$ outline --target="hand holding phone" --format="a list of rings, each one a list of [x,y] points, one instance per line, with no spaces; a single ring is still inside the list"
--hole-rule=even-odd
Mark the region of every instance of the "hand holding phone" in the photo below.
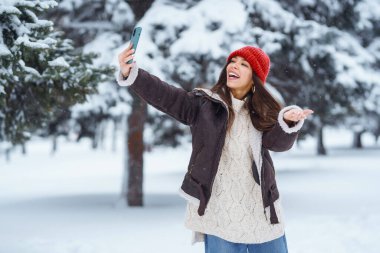
[[[135,29],[134,27],[133,33],[132,33],[130,42],[133,46],[134,52],[135,54],[137,47],[138,43],[142,29],[141,27],[136,27]],[[128,61],[127,64],[131,64],[133,60],[134,59],[132,59]]]
[[[122,51],[118,56],[120,70],[123,76],[126,77],[129,75],[130,70],[132,66],[134,53],[135,53],[138,43],[142,29],[141,27],[136,27],[133,31],[130,42],[127,48]]]

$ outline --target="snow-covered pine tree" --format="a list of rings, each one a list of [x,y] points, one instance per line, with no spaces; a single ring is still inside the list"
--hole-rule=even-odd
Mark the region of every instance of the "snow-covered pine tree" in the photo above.
[[[332,41],[332,46],[336,48],[339,47],[343,50],[338,50],[337,57],[344,51],[346,55],[337,59],[336,64],[336,70],[343,86],[349,86],[353,89],[351,94],[347,94],[351,108],[350,112],[344,115],[344,122],[354,133],[353,147],[361,147],[361,135],[367,131],[372,132],[375,136],[378,135],[380,127],[379,93],[380,79],[378,74],[380,49],[379,43],[380,29],[380,16],[377,10],[380,9],[380,2],[368,0],[345,0],[341,1],[321,0],[303,1],[296,5],[288,0],[284,0],[279,2],[283,8],[306,20],[311,20],[330,28],[336,28],[345,38],[337,43],[337,41]]]
[[[270,1],[246,0],[245,2],[252,18],[252,28],[247,36],[256,38],[259,45],[268,51],[272,58],[271,76],[267,79],[284,95],[286,103],[296,103],[301,106],[313,108],[316,112],[304,127],[308,134],[317,135],[318,142],[317,151],[320,155],[326,153],[323,143],[323,127],[344,125],[347,115],[354,115],[357,111],[357,104],[364,102],[368,93],[371,89],[374,79],[367,77],[373,75],[373,67],[372,63],[374,59],[365,47],[360,44],[360,40],[352,26],[358,15],[351,15],[346,19],[341,15],[355,11],[349,9],[351,1],[332,2],[328,0],[304,1],[295,4],[288,1]]]
[[[373,58],[369,62],[368,73],[363,73],[368,81],[366,83],[371,85],[370,90],[364,94],[365,98],[364,101],[357,106],[357,117],[353,119],[350,119],[353,130],[358,128],[358,131],[354,131],[353,147],[358,148],[362,147],[361,137],[363,132],[368,132],[372,133],[377,141],[380,134],[380,76],[379,72],[380,68],[380,16],[378,11],[380,8],[380,1],[362,0],[356,5],[354,9],[358,16],[359,16],[355,25],[355,33],[357,34],[359,43],[366,49]]]
[[[118,88],[114,81],[100,84],[99,93],[91,96],[88,103],[75,107],[72,117],[73,121],[76,126],[78,138],[87,137],[93,139],[93,147],[97,147],[102,135],[103,126],[111,122],[114,126],[114,140],[119,127],[127,131],[126,138],[125,161],[125,167],[123,179],[121,196],[130,205],[142,205],[142,180],[143,154],[145,147],[142,139],[146,112],[146,104],[138,97],[133,94],[129,94],[125,88]],[[115,56],[120,49],[125,47],[136,20],[142,17],[153,1],[135,1],[113,0],[82,1],[62,0],[57,8],[47,14],[49,18],[53,18],[61,29],[65,30],[78,47],[84,47],[85,51],[97,52],[101,54],[98,64],[109,64],[114,61]],[[121,126],[125,121],[128,126]]]
[[[323,127],[344,125],[348,114],[357,117],[358,104],[365,101],[375,79],[366,77],[373,76],[374,58],[365,46],[361,45],[361,40],[354,26],[359,16],[357,11],[350,9],[359,1],[350,1],[334,2],[332,7],[329,0],[295,2],[266,0],[243,0],[239,2],[227,2],[221,1],[216,6],[212,0],[200,1],[188,8],[179,8],[171,1],[167,0],[163,5],[157,4],[152,6],[163,13],[159,16],[146,15],[141,23],[149,32],[149,42],[144,42],[151,45],[143,64],[149,61],[158,62],[159,70],[150,63],[145,67],[161,74],[168,82],[177,83],[189,90],[196,86],[208,86],[215,82],[216,76],[224,62],[226,54],[240,45],[258,45],[271,55],[272,63],[271,73],[268,80],[284,97],[286,103],[294,103],[314,109],[316,112],[311,121],[307,121],[303,132],[317,136],[318,142],[317,152],[321,154],[326,153],[323,143]],[[228,5],[231,7],[229,16],[235,16],[232,21],[214,12],[225,13],[223,8]],[[172,16],[176,16],[176,22],[169,22]],[[189,15],[194,22],[187,22]],[[159,136],[159,130],[154,136]]]
[[[53,25],[51,21],[39,19],[40,13],[57,5],[56,1],[29,1],[7,0],[1,3],[0,10],[1,31],[0,38],[0,142],[7,143],[13,145],[23,143],[33,134],[52,134],[48,130],[48,126],[59,119],[67,117],[70,107],[77,103],[84,102],[87,94],[95,93],[97,83],[109,78],[111,69],[94,67],[92,62],[95,58],[95,54],[85,54],[75,50],[70,40],[64,38],[62,33],[53,30]]]
[[[152,6],[146,9],[140,7],[143,1],[127,1],[136,17],[129,27],[120,30],[121,41],[128,40],[131,29],[137,21],[144,30],[136,57],[137,61],[140,66],[170,83],[190,90],[196,86],[209,86],[214,83],[228,53],[242,45],[260,45],[270,54],[273,63],[268,85],[272,84],[282,91],[287,103],[297,102],[297,104],[309,106],[318,113],[319,108],[325,100],[331,99],[333,95],[343,95],[340,93],[325,93],[326,85],[333,82],[332,88],[347,93],[353,89],[341,89],[343,81],[335,71],[336,63],[343,62],[328,50],[337,48],[340,56],[345,57],[353,55],[352,51],[346,52],[346,48],[332,43],[336,38],[346,38],[341,28],[347,26],[342,24],[338,29],[325,24],[322,19],[318,21],[310,20],[284,7],[291,4],[285,1],[283,7],[278,1],[268,0],[235,1],[225,0],[190,0],[186,1],[170,0],[154,1]],[[118,6],[118,0],[110,1],[95,1],[94,5],[88,4],[87,9],[80,6],[87,1],[64,0],[79,10],[69,18],[61,16],[66,23],[82,40],[96,37],[101,33],[95,32],[86,32],[87,28],[102,30],[103,36],[113,39],[103,22],[97,27],[87,21],[100,20],[105,16],[112,17],[111,13],[105,14],[102,8],[97,6],[109,6],[110,2]],[[148,106],[148,123],[143,131],[152,138],[145,138],[144,146],[170,143],[175,145],[181,141],[165,141],[175,133],[185,133],[188,129]],[[129,161],[136,165],[131,167],[129,181],[136,186],[135,203],[139,203],[139,191],[142,187],[142,154],[142,139],[138,139],[138,143],[130,142],[136,153],[128,153]],[[343,97],[334,102],[329,102],[331,113],[324,115],[324,119],[335,124],[334,117],[338,118],[347,110],[353,107]],[[115,104],[127,104],[125,112],[131,109],[130,122],[143,128],[144,124],[137,115],[143,107],[128,96],[124,96],[119,100],[128,103],[120,103],[117,98]],[[315,100],[313,105],[299,103],[305,98],[300,95],[306,95]],[[318,122],[316,118],[314,123],[310,124],[309,131],[315,129]],[[314,4],[313,0],[292,3],[296,5],[309,3]],[[325,87],[319,91],[315,83],[322,83]],[[343,64],[337,65],[343,68],[342,74],[349,72]],[[116,13],[122,13],[112,8],[105,8]],[[128,182],[124,181],[123,190],[127,189]],[[122,17],[126,18],[128,14],[124,13]],[[350,37],[350,45],[354,43]],[[134,11],[140,8],[144,11]],[[339,16],[334,16],[339,22]],[[126,89],[121,89],[119,94]]]
[[[114,61],[115,56],[115,52],[121,44],[125,43],[134,23],[134,14],[130,5],[125,0],[101,0],[93,1],[85,0],[81,1],[65,0],[61,0],[57,8],[51,9],[45,13],[45,17],[50,20],[54,20],[55,25],[65,32],[70,39],[72,39],[76,48],[83,48],[84,52],[92,52],[101,55],[95,62],[96,66],[108,65]],[[129,110],[125,101],[129,101],[130,96],[125,92],[118,92],[118,88],[113,81],[99,83],[98,89],[98,93],[89,97],[88,103],[77,105],[73,108],[73,113],[71,116],[71,126],[70,130],[79,142],[83,137],[92,139],[92,147],[96,148],[103,145],[103,141],[105,137],[104,131],[109,123],[112,123],[114,127],[113,142],[113,148],[116,148],[116,134]],[[144,1],[145,4],[150,1]]]

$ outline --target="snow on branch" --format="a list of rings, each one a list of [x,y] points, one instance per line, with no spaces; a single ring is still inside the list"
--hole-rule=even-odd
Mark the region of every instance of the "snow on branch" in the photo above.
[[[6,56],[11,55],[11,53],[7,46],[0,41],[0,56]]]
[[[56,60],[50,61],[48,62],[49,66],[56,67],[60,67],[69,68],[70,66],[67,62],[63,57],[59,57],[55,59]]]
[[[15,40],[15,45],[19,45],[23,44],[28,47],[30,48],[37,49],[48,49],[50,46],[42,40],[36,41],[38,42],[33,42],[29,40],[29,37],[28,37],[24,35],[24,36],[17,38],[16,42]]]
[[[21,67],[25,70],[25,72],[29,73],[38,77],[40,77],[40,73],[35,69],[31,67],[26,66],[24,61],[23,60],[19,60],[19,63]]]

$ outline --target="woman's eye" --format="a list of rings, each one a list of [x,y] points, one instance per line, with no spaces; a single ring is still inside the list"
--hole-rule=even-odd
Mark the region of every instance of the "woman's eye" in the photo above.
[[[246,67],[248,67],[248,64],[244,63],[240,64]],[[236,61],[235,60],[231,60],[230,63],[236,63]]]

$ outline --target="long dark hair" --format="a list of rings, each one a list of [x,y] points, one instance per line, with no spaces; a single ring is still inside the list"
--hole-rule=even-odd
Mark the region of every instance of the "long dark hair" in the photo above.
[[[253,82],[255,86],[255,93],[252,89],[245,95],[248,97],[246,103],[243,105],[249,110],[252,121],[255,128],[260,131],[266,131],[271,129],[277,121],[278,114],[281,109],[281,105],[269,92],[263,85],[262,82],[253,71],[252,76]],[[216,93],[225,101],[228,106],[229,114],[227,129],[229,131],[231,127],[235,117],[234,111],[232,107],[232,103],[230,95],[230,90],[227,84],[227,66],[230,62],[226,63],[221,72],[219,78],[217,82],[211,89],[211,91]]]

